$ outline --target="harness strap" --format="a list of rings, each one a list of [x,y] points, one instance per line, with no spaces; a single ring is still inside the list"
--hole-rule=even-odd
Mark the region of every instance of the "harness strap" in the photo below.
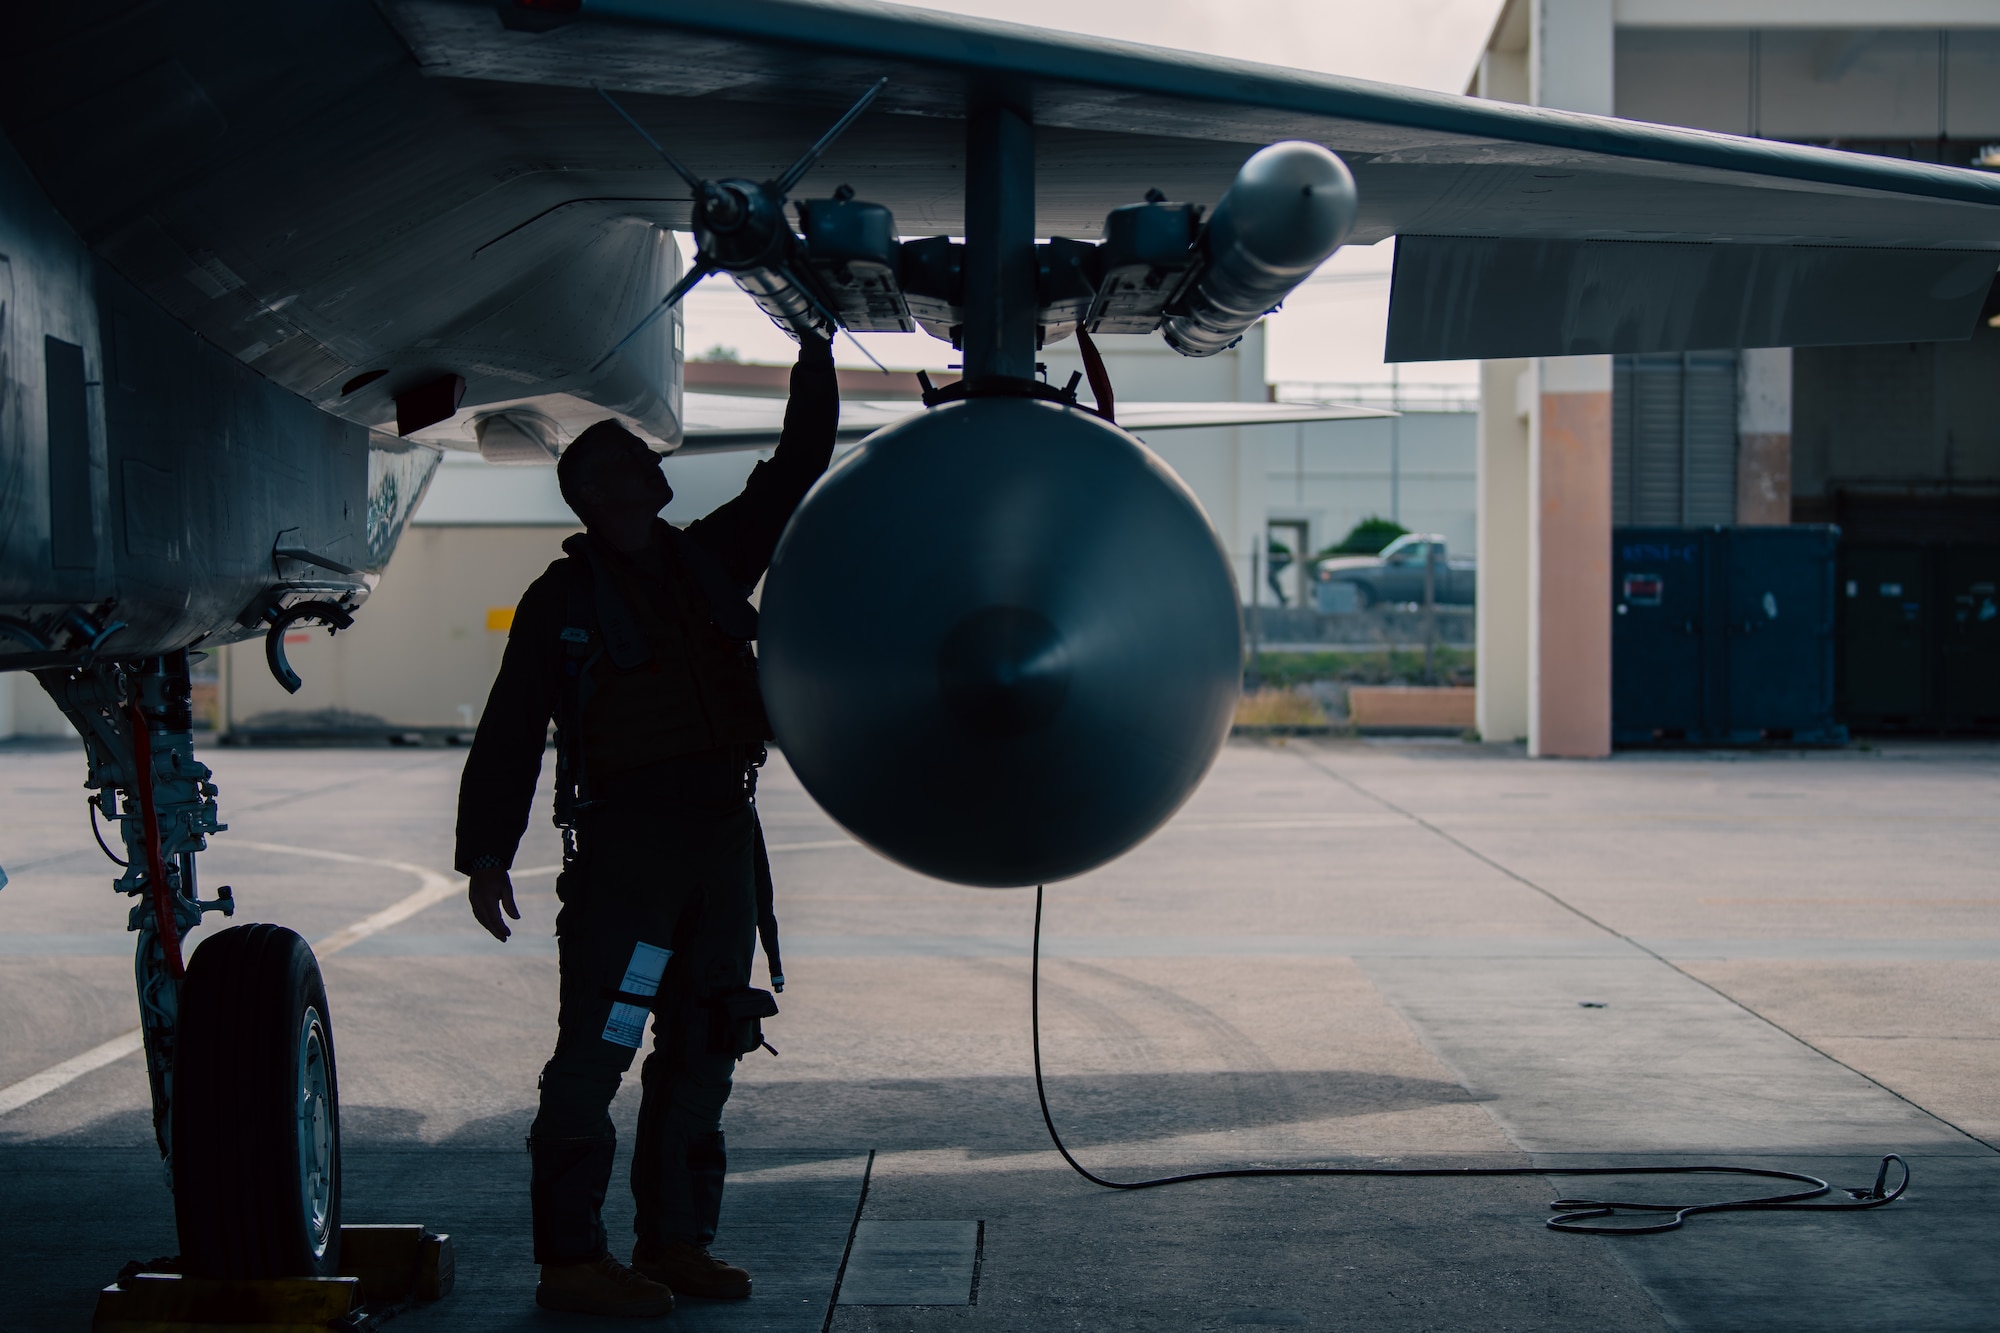
[[[575,859],[574,827],[577,812],[588,800],[581,739],[581,719],[591,685],[591,666],[603,650],[596,612],[595,582],[588,564],[573,553],[564,564],[565,615],[558,641],[560,656],[555,710],[556,736],[556,783],[554,821],[563,831],[565,863]]]
[[[761,823],[754,823],[754,848],[753,853],[759,936],[766,957],[773,990],[781,993],[785,987],[775,907],[774,883]]]
[[[758,611],[748,600],[748,591],[731,577],[723,563],[699,538],[669,524],[664,525],[668,542],[702,593],[710,611],[712,621],[725,637],[743,642],[758,638]]]
[[[586,535],[566,540],[564,548],[581,568],[582,585],[587,594],[587,607],[591,617],[589,623],[601,637],[604,650],[614,665],[622,670],[631,670],[654,658],[654,648],[634,613],[619,594],[616,582],[603,567],[601,555]]]

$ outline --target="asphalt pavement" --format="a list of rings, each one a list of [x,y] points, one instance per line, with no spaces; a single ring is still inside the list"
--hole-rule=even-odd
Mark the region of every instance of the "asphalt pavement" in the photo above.
[[[1261,1179],[1114,1193],[1075,1176],[1049,1146],[1032,1084],[1028,985],[1033,892],[956,889],[906,873],[845,838],[774,757],[760,801],[779,886],[789,985],[766,1031],[782,1055],[746,1058],[726,1120],[733,1176],[718,1253],[754,1269],[758,1294],[745,1305],[686,1305],[670,1327],[820,1333],[986,1327],[1028,1330],[1429,1329],[2000,1329],[2000,747],[1909,743],[1825,753],[1626,754],[1606,763],[1530,762],[1517,749],[1448,742],[1233,742],[1180,816],[1117,864],[1048,890],[1042,1003],[1050,1108],[1081,1161],[1118,1178],[1245,1164],[1535,1167],[1717,1164],[1785,1167],[1861,1187],[1887,1151],[1908,1159],[1915,1183],[1902,1201],[1870,1212],[1700,1215],[1672,1234],[1618,1240],[1557,1234],[1542,1225],[1556,1194],[1696,1202],[1763,1189],[1719,1178]],[[459,1290],[391,1327],[424,1330],[602,1327],[533,1310],[523,1141],[555,1027],[554,834],[539,814],[519,859],[520,933],[504,945],[478,931],[448,875],[459,750],[210,750],[228,825],[203,862],[204,885],[232,884],[243,920],[278,920],[321,942],[339,1057],[349,1221],[421,1222],[455,1236]],[[138,1055],[122,1055],[0,1115],[0,1330],[79,1329],[120,1265],[177,1249]],[[1,747],[0,1095],[135,1026],[125,909],[86,825],[78,748]],[[621,1180],[610,1208],[615,1245],[629,1232]],[[636,1088],[613,1111],[629,1142]]]

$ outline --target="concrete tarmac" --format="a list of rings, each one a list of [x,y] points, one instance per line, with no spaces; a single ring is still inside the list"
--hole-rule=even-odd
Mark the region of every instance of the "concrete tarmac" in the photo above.
[[[685,1305],[673,1328],[858,1333],[982,1326],[1017,1329],[2000,1329],[2000,895],[2000,747],[1906,744],[1833,753],[1632,755],[1594,764],[1528,762],[1517,749],[1448,742],[1232,742],[1186,810],[1141,849],[1047,895],[1042,1031],[1052,1113],[1082,1161],[1115,1177],[1236,1165],[1531,1166],[1707,1163],[1777,1166],[1867,1185],[1882,1152],[1902,1152],[1916,1179],[1906,1198],[1879,1211],[1698,1216],[1676,1234],[1622,1240],[1558,1235],[1541,1225],[1556,1194],[1693,1201],[1772,1191],[1754,1180],[1569,1178],[1233,1180],[1130,1193],[1101,1190],[1071,1173],[1048,1145],[1031,1083],[1027,956],[1034,895],[939,886],[847,841],[774,757],[761,803],[779,886],[789,984],[767,1033],[783,1055],[746,1059],[727,1118],[733,1176],[718,1253],[754,1268],[758,1294],[744,1305]],[[421,1221],[456,1238],[460,1289],[394,1325],[420,1330],[603,1327],[534,1310],[522,1146],[556,1009],[552,874],[520,874],[520,933],[504,946],[483,936],[456,893],[363,939],[338,933],[448,873],[459,751],[210,749],[229,826],[203,862],[205,884],[233,884],[243,920],[275,920],[343,946],[324,960],[339,1057],[349,1221]],[[0,1117],[0,1330],[77,1329],[121,1264],[177,1250],[138,1056],[124,1056]],[[80,749],[1,749],[0,1092],[135,1026],[124,910],[84,820]],[[544,811],[517,861],[532,872],[559,859]],[[610,1205],[614,1245],[630,1233],[621,1180]],[[613,1112],[629,1140],[636,1089]]]

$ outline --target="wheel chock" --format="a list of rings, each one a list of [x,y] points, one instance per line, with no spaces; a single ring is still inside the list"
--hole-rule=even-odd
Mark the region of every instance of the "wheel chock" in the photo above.
[[[365,1328],[412,1305],[438,1300],[452,1290],[456,1273],[450,1236],[430,1232],[420,1225],[342,1226],[340,1277],[234,1280],[189,1278],[175,1273],[136,1273],[101,1290],[92,1324],[93,1333],[316,1333]]]
[[[241,1280],[188,1278],[177,1274],[140,1274],[123,1279],[101,1291],[92,1324],[95,1333],[189,1333],[192,1329],[225,1328],[240,1333],[325,1333],[328,1326],[353,1314],[360,1305],[360,1280],[352,1277]]]
[[[438,1300],[451,1291],[455,1277],[454,1256],[449,1236],[430,1232],[420,1225],[344,1225],[341,1229],[341,1275],[357,1278],[361,1285],[361,1302],[370,1310],[406,1301],[427,1302]]]

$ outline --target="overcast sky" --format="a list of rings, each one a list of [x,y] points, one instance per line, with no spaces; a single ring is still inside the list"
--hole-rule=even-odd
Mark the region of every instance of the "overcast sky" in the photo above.
[[[1444,91],[1462,92],[1501,0],[1006,0],[930,0],[923,7]],[[1274,380],[1381,381],[1390,378],[1381,358],[1392,242],[1343,250],[1269,322],[1267,377]],[[687,298],[687,351],[695,357],[720,344],[747,361],[789,361],[796,348],[726,278],[711,278]],[[957,358],[948,345],[923,335],[863,334],[859,337],[882,362],[896,368],[941,368]],[[1404,380],[1468,382],[1476,379],[1476,363],[1434,363],[1403,368]],[[837,352],[841,364],[868,364],[844,337]],[[692,253],[692,238],[681,237],[684,256]]]

